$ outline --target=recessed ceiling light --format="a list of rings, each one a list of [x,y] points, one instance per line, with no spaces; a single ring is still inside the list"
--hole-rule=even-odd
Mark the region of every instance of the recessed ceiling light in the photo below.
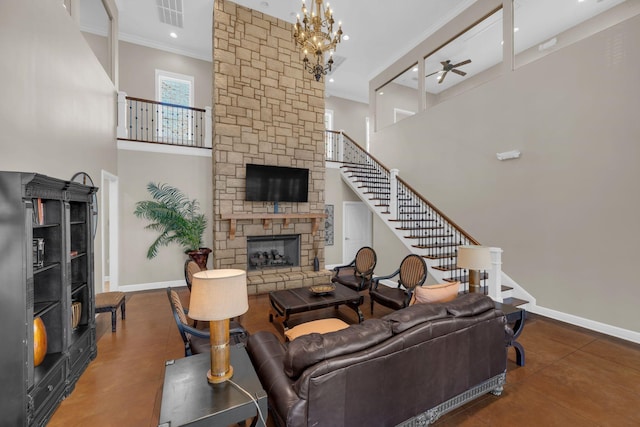
[[[333,83],[334,81],[333,77],[332,79],[331,77],[329,80],[330,83]]]
[[[413,72],[417,72],[418,71],[418,67],[414,67],[412,70]]]
[[[170,35],[170,37],[174,38],[174,39],[178,37],[178,36],[175,32],[171,32]]]
[[[517,27],[514,28],[514,33],[519,31],[519,28]]]
[[[379,95],[384,95],[384,92],[380,91],[382,92],[379,92]]]
[[[349,35],[344,35],[342,38],[346,41],[348,41],[350,39]]]

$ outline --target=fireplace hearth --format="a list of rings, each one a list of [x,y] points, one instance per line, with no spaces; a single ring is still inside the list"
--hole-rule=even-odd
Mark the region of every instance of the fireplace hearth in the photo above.
[[[274,268],[292,267],[296,267],[300,265],[300,235],[275,235],[271,236],[247,236],[247,270],[251,271]]]

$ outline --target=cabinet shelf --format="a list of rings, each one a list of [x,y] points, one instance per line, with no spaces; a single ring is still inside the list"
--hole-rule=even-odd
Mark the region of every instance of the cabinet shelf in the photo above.
[[[86,282],[81,282],[83,283],[72,283],[72,289],[71,294],[72,298],[79,292],[86,288]]]
[[[59,305],[61,303],[58,301],[47,301],[45,302],[40,302],[34,303],[34,318],[37,317],[42,316]]]
[[[58,223],[52,223],[38,224],[34,223],[33,226],[34,229],[42,229],[58,227],[61,225]]]
[[[71,255],[71,260],[75,260],[75,259],[86,256],[86,253],[84,252],[80,253],[78,253],[74,255]]]
[[[52,262],[54,263],[46,263],[44,266],[40,267],[34,268],[33,273],[34,275],[37,274],[41,273],[56,267],[60,266],[60,263],[56,262]]]

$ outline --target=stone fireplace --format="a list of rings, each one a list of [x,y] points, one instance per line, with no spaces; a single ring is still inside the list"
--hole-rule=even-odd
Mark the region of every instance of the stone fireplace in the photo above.
[[[247,271],[264,270],[286,267],[298,267],[300,264],[300,235],[281,235],[277,236],[247,236]]]
[[[213,97],[213,142],[212,151],[213,173],[213,267],[247,269],[248,293],[253,294],[330,282],[331,272],[324,269],[324,221],[314,222],[311,215],[324,213],[325,196],[324,103],[324,81],[317,82],[305,69],[298,50],[292,38],[293,24],[223,0],[214,2]],[[309,169],[308,203],[279,202],[279,214],[275,214],[273,203],[246,200],[246,167],[248,163]],[[268,268],[250,269],[251,251],[247,246],[248,236],[276,237],[299,234],[298,266],[275,265]],[[314,271],[314,256],[319,258],[320,271]],[[240,217],[232,225],[228,215]]]

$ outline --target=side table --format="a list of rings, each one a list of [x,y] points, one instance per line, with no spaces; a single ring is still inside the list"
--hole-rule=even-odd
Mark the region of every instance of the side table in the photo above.
[[[258,413],[256,405],[252,399],[229,382],[213,385],[207,381],[207,371],[210,367],[210,353],[205,353],[166,362],[159,427],[194,426],[225,426],[243,422],[248,419],[254,417],[251,426],[259,425],[265,427]],[[231,380],[247,391],[257,402],[265,422],[267,417],[267,396],[260,382],[243,345],[230,345],[230,362],[234,370]]]
[[[526,316],[526,310],[517,307],[512,305],[495,302],[495,307],[500,310],[505,314],[508,323],[513,331],[513,335],[509,345],[515,349],[516,355],[516,364],[519,366],[525,366],[525,352],[523,346],[517,342],[517,339],[521,333],[524,327]]]

